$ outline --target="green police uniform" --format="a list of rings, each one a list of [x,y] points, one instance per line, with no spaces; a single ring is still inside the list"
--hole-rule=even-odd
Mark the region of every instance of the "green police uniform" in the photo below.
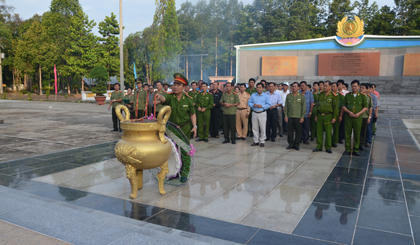
[[[188,95],[193,98],[193,102],[195,105],[196,110],[198,108],[197,103],[197,97],[200,92],[197,90],[193,91],[189,91],[188,94]]]
[[[300,123],[300,119],[305,117],[306,111],[306,100],[305,95],[299,93],[295,96],[292,92],[286,96],[286,100],[285,104],[284,113],[288,120],[287,127],[288,125],[288,143],[290,147],[298,148],[301,140],[302,130],[302,124]],[[293,133],[295,130],[295,139]]]
[[[317,117],[317,149],[322,151],[324,138],[323,133],[325,130],[325,149],[330,150],[332,146],[332,119],[337,119],[339,115],[339,105],[337,96],[331,91],[327,94],[324,92],[318,94],[317,107],[315,116]]]
[[[235,141],[236,139],[236,115],[237,107],[233,106],[228,108],[224,107],[223,108],[223,123],[224,135],[225,141],[231,141],[229,140]],[[230,92],[232,93],[225,92],[222,96],[220,103],[238,104],[240,103],[239,96],[234,92]],[[230,132],[230,136],[229,138],[229,134]]]
[[[366,94],[362,93],[363,94],[366,96],[367,103],[367,107],[368,109],[361,115],[362,119],[362,124],[360,138],[360,147],[365,147],[367,134],[367,129],[368,123],[367,123],[369,115],[369,111],[373,106],[373,102],[372,98],[370,94]]]
[[[197,122],[199,139],[203,140],[208,139],[210,123],[211,110],[213,107],[213,96],[211,93],[204,91],[206,92],[199,93],[196,98],[197,106],[203,108],[207,109],[203,112],[197,111]]]
[[[129,102],[124,104],[126,105],[130,113],[130,118],[132,118],[134,114],[134,98],[132,94],[128,94],[124,96],[124,100],[129,100]]]
[[[137,91],[139,90],[135,90],[133,100],[134,98],[134,111],[136,115],[135,116],[136,119],[144,116],[144,111],[147,98],[147,91],[143,90]]]
[[[360,143],[360,136],[362,124],[362,115],[357,118],[350,117],[347,113],[346,115],[345,124],[345,149],[347,152],[351,152],[351,135],[353,130],[353,152],[358,154]],[[343,107],[345,107],[351,112],[355,114],[359,112],[364,108],[367,108],[367,103],[366,96],[358,92],[354,98],[354,93],[349,93],[345,95],[343,102]]]
[[[251,88],[253,89],[246,88],[246,90],[245,91],[251,95],[254,93],[258,92],[257,91],[255,87]]]
[[[310,124],[311,140],[313,141],[316,137],[317,126],[317,122],[315,120],[315,116],[313,115],[316,115],[317,105],[318,96],[320,92],[316,93],[313,93],[314,103],[315,104],[313,108],[312,113],[310,120]]]
[[[339,140],[339,133],[340,123],[337,119],[336,121],[333,125],[333,134],[332,145],[337,145],[337,144]],[[341,109],[342,105],[342,104],[344,97],[343,95],[337,92],[338,102],[339,106],[339,110]]]
[[[112,105],[112,112],[113,130],[116,131],[121,130],[120,126],[120,122],[116,114],[115,107],[116,109],[117,105],[121,105],[123,104],[122,100],[121,102],[113,102]],[[111,95],[110,100],[117,100],[121,99],[121,101],[124,97],[124,95],[122,91],[114,91]]]
[[[188,137],[191,133],[192,128],[191,115],[196,114],[195,110],[192,97],[185,93],[183,95],[179,101],[176,95],[172,93],[164,93],[165,101],[165,105],[171,106],[172,112],[170,116],[169,121],[175,124],[180,127],[180,128],[187,138],[185,141],[185,143],[190,146],[189,137]],[[186,151],[181,148],[181,159],[183,159],[182,163],[181,172],[181,177],[188,178],[190,170],[190,157]]]
[[[124,94],[123,92],[119,90],[120,91],[115,91],[111,93],[110,101],[111,100],[125,99],[124,98]],[[113,102],[112,104],[112,108],[116,108],[118,104],[119,105],[123,105],[123,104],[122,100],[121,102]]]

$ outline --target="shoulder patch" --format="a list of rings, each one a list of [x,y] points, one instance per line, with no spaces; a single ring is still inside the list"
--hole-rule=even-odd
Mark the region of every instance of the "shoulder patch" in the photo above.
[[[361,92],[359,92],[363,95],[367,95],[365,93]]]
[[[165,92],[168,94],[173,94],[173,92]]]
[[[244,92],[249,95],[251,95],[247,92]]]
[[[334,97],[335,96],[338,96],[338,94],[333,92]]]
[[[236,91],[235,93],[234,91],[233,94],[237,95]]]

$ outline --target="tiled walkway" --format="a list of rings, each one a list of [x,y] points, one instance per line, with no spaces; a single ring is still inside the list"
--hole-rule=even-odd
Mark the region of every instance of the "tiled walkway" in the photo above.
[[[161,196],[158,192],[157,183],[146,177],[145,184],[136,200],[128,200],[129,188],[122,166],[112,153],[114,142],[0,164],[0,181],[1,185],[72,204],[194,233],[240,243],[259,244],[329,244],[333,243],[352,244],[413,244],[415,238],[420,239],[420,208],[417,202],[420,197],[420,152],[401,120],[381,120],[371,152],[366,150],[360,157],[341,156],[342,145],[331,155],[324,152],[312,153],[313,144],[301,147],[301,151],[286,150],[284,139],[264,148],[248,146],[250,142],[240,142],[236,145],[223,145],[216,141],[195,144],[197,150],[196,165],[193,179],[188,185],[179,187],[166,185],[167,195]],[[12,218],[8,222],[14,223]]]

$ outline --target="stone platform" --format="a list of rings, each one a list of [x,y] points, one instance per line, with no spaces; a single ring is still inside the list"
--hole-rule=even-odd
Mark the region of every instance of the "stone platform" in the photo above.
[[[343,144],[334,149],[331,155],[324,152],[312,153],[314,142],[308,146],[302,145],[300,151],[286,150],[286,137],[267,143],[265,148],[251,147],[252,140],[238,141],[236,145],[221,144],[222,139],[210,139],[209,143],[193,142],[197,150],[193,179],[183,186],[164,185],[167,192],[165,196],[159,194],[156,182],[145,172],[145,185],[135,200],[128,199],[130,190],[122,166],[115,158],[112,149],[120,133],[106,133],[107,142],[92,144],[90,139],[72,144],[61,144],[62,149],[41,147],[29,157],[18,160],[1,155],[6,160],[0,163],[0,222],[21,227],[25,232],[34,232],[52,243],[97,244],[137,243],[143,241],[149,243],[199,243],[224,244],[230,242],[249,244],[410,244],[420,241],[420,188],[420,168],[418,164],[420,152],[416,142],[403,120],[379,119],[374,145],[359,157],[342,156]],[[92,106],[92,112],[84,112],[75,106],[66,108],[68,113],[83,117],[67,122],[70,129],[92,124],[93,118],[105,113]],[[31,112],[39,112],[24,120],[40,123],[59,118],[56,111],[47,112],[34,108]],[[0,125],[0,135],[2,148],[12,138],[7,131],[9,127],[15,128],[13,123],[22,123],[17,120],[6,126]],[[21,109],[24,116],[31,102],[19,105],[13,104],[15,118]],[[20,127],[19,135],[35,134],[38,127]],[[53,145],[54,137],[46,138],[46,143],[35,138],[28,138],[39,144]],[[63,130],[61,134],[74,140],[70,130]],[[106,130],[110,130],[110,123],[100,120]]]

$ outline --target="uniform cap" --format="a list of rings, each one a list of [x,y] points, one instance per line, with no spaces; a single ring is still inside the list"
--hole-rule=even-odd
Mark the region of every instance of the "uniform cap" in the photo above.
[[[188,85],[188,79],[186,77],[179,73],[176,73],[172,76],[174,76],[174,82],[181,83],[185,85]]]
[[[285,85],[289,86],[289,83],[288,82],[284,82],[283,85]]]

